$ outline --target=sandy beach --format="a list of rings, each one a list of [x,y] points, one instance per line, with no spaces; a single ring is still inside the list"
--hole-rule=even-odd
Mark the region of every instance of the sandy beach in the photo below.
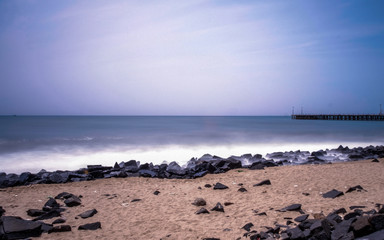
[[[251,230],[266,231],[265,226],[274,226],[275,223],[286,224],[288,218],[294,218],[302,214],[295,212],[281,212],[275,211],[292,204],[300,203],[304,212],[309,214],[312,219],[314,214],[322,212],[326,215],[333,210],[344,207],[349,211],[349,207],[355,205],[367,206],[364,210],[376,209],[375,203],[384,203],[384,158],[378,164],[369,160],[319,165],[283,166],[260,170],[236,169],[222,174],[210,174],[194,180],[156,179],[138,177],[102,179],[93,181],[61,184],[46,184],[0,189],[0,204],[6,211],[5,216],[19,216],[25,219],[33,219],[25,213],[29,209],[41,209],[48,198],[65,191],[77,195],[82,195],[82,205],[75,207],[67,208],[61,215],[72,228],[71,232],[44,234],[38,239],[201,239],[207,238],[234,239],[245,239],[243,226],[250,222],[254,224]],[[101,221],[101,229],[90,231],[81,231],[77,229],[80,224]],[[191,205],[196,198],[204,198],[208,204],[204,206],[211,214],[195,214],[201,207]],[[322,194],[333,189],[344,191],[344,195],[334,199],[322,197]],[[76,216],[94,207],[99,212],[91,218],[83,219]],[[204,185],[209,184],[213,186],[218,182],[224,184],[230,188],[222,190],[215,190]],[[348,188],[359,184],[367,191],[345,193]],[[225,213],[210,210],[219,202],[224,206]],[[273,184],[256,187],[253,185],[267,179]],[[55,218],[44,221],[51,224]],[[245,192],[238,191],[241,187],[246,188]],[[234,203],[225,207],[224,203]],[[263,212],[267,215],[256,215]],[[159,191],[158,196],[153,193]],[[62,201],[58,200],[60,204],[64,205]]]

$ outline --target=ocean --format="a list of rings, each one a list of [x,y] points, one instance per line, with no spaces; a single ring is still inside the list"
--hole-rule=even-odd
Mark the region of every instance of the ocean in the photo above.
[[[231,117],[183,116],[8,116],[0,116],[0,172],[19,173],[26,171],[35,172],[45,169],[49,171],[60,170],[73,170],[85,167],[90,164],[100,164],[112,167],[115,162],[128,161],[134,159],[142,163],[151,162],[155,164],[176,161],[181,165],[185,164],[193,157],[199,157],[207,153],[223,157],[236,156],[248,153],[265,155],[272,152],[301,150],[312,151],[336,148],[340,145],[352,147],[384,144],[384,122],[366,121],[333,121],[311,120],[293,120],[287,116],[277,117],[257,116]]]

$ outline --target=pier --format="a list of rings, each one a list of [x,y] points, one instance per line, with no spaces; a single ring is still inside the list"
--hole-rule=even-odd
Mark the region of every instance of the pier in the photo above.
[[[292,119],[303,120],[336,120],[357,121],[384,121],[384,115],[382,114],[362,114],[354,115],[334,114],[321,114],[317,115],[309,114],[292,114],[291,117]]]

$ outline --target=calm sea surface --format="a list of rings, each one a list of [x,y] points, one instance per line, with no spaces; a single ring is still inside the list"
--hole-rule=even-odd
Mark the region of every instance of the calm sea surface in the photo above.
[[[328,148],[337,148],[340,144],[352,147],[384,144],[384,122],[362,121],[327,121],[293,120],[289,117],[163,117],[101,116],[62,116],[56,117],[22,116],[12,117],[0,117],[0,171],[19,173],[23,171],[29,171],[36,172],[43,168],[47,170],[71,170],[84,167],[88,164],[95,164],[112,165],[116,162],[127,161],[133,159],[143,162],[150,162],[157,163],[176,161],[184,165],[191,157],[199,157],[206,153],[225,157],[250,153],[254,154],[258,153],[263,154],[276,151],[303,150],[313,151]]]

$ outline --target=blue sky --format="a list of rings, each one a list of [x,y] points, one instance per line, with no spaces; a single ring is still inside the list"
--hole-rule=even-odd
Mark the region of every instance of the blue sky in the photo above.
[[[96,0],[73,1],[29,0],[0,0],[0,114],[10,114],[161,115],[289,115],[293,105],[298,111],[302,107],[307,113],[378,113],[380,103],[384,104],[384,2],[371,0],[341,1],[274,1],[204,1],[200,0],[170,1],[145,1]]]

